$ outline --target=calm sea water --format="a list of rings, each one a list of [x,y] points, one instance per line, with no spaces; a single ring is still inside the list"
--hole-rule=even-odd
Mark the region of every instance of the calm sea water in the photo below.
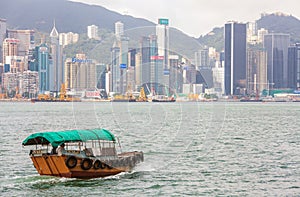
[[[223,103],[67,103],[0,103],[0,196],[137,196],[255,196],[300,196],[300,103]],[[42,176],[38,175],[28,155],[29,147],[22,147],[21,143],[28,135],[34,132],[80,128],[100,128],[110,129],[121,140],[123,151],[129,151],[140,150],[144,152],[145,161],[136,167],[133,172],[120,174],[112,177],[87,180],[71,179]]]

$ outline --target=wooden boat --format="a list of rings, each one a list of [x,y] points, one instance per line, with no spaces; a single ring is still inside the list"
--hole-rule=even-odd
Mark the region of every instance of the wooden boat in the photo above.
[[[133,151],[135,152],[124,152],[117,154],[116,147],[116,138],[112,133],[104,129],[95,129],[91,130],[72,130],[52,132],[35,133],[27,137],[22,143],[23,146],[33,145],[34,149],[30,150],[30,157],[36,169],[40,175],[45,175],[72,178],[80,178],[85,179],[109,176],[123,172],[127,172],[132,170],[135,165],[143,161],[143,152]],[[64,149],[57,153],[55,150],[64,144]]]

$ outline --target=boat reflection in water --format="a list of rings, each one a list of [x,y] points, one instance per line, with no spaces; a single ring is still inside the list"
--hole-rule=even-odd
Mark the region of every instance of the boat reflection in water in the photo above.
[[[92,178],[103,177],[118,174],[118,173],[131,171],[137,164],[143,161],[143,152],[133,151],[135,152],[122,152],[118,154],[116,150],[116,138],[112,133],[104,129],[95,129],[91,130],[72,130],[52,132],[36,133],[29,136],[23,141],[22,145],[26,146],[29,145],[33,145],[34,149],[30,150],[30,157],[36,169],[40,175],[45,175],[62,177],[87,179]],[[64,149],[58,153],[55,151],[58,146],[61,150],[60,146],[64,146]]]

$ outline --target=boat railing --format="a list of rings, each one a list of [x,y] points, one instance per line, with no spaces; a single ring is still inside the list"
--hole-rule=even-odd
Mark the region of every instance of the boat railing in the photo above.
[[[41,156],[46,154],[50,154],[48,152],[48,149],[34,149],[36,150],[31,149],[29,155],[37,156]]]

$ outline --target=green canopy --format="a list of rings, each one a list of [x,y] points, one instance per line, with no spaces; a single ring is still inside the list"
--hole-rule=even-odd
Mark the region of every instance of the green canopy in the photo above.
[[[66,142],[79,142],[77,141],[84,142],[90,140],[99,140],[116,141],[114,135],[110,132],[108,130],[102,129],[93,129],[91,130],[71,130],[52,132],[48,132],[36,133],[29,136],[22,142],[22,145],[26,145],[45,144],[49,144],[49,142],[52,146],[56,147]]]

